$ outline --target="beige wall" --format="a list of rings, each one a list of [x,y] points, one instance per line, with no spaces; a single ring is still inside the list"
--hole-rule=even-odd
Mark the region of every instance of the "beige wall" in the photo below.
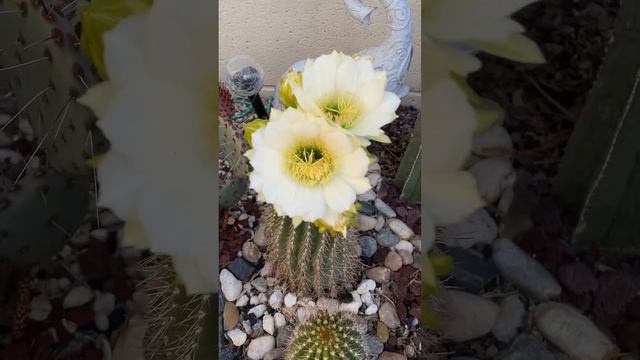
[[[365,0],[366,4],[378,7],[372,17],[371,25],[365,27],[350,17],[342,0],[219,0],[219,33],[220,75],[223,75],[224,66],[228,60],[234,56],[243,54],[251,56],[258,61],[265,71],[265,86],[267,91],[274,85],[280,75],[290,66],[298,60],[314,57],[336,50],[351,53],[382,43],[388,32],[385,12],[380,2],[373,0]],[[404,100],[414,105],[421,89],[420,68],[420,0],[408,0],[412,9],[413,25],[414,54],[407,81],[413,93]]]

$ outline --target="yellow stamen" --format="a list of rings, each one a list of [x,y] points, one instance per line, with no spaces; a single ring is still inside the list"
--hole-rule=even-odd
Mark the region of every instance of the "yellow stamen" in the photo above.
[[[286,153],[286,157],[285,161],[288,172],[294,179],[303,184],[309,186],[314,186],[322,184],[329,180],[335,169],[335,165],[333,157],[324,144],[317,142],[307,142],[298,144],[292,147],[290,151]]]
[[[350,129],[361,119],[364,106],[351,92],[335,91],[324,96],[319,102],[319,106],[328,119],[345,129]]]

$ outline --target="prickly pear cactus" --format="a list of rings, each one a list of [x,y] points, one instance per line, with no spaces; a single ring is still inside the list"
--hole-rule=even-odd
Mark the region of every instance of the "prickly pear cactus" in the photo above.
[[[54,169],[68,175],[87,175],[91,170],[85,160],[95,152],[100,152],[104,146],[104,141],[99,132],[93,127],[94,119],[90,111],[75,101],[88,87],[96,82],[97,78],[89,62],[80,52],[78,35],[79,21],[76,12],[78,1],[55,2],[31,1],[3,0],[0,4],[0,74],[0,86],[14,93],[18,101],[19,111],[12,116],[14,120],[21,116],[26,117],[34,128],[36,137],[42,143],[41,148],[46,154],[48,165]]]
[[[276,276],[287,283],[293,290],[306,294],[314,293],[320,296],[327,295],[334,297],[343,289],[349,289],[352,285],[355,276],[359,274],[362,266],[356,253],[357,239],[354,232],[350,230],[346,236],[339,234],[332,235],[328,232],[321,233],[315,225],[307,222],[303,222],[294,228],[291,218],[278,216],[270,206],[264,209],[265,235],[269,244],[267,257],[275,266]]]
[[[367,359],[367,352],[364,334],[366,329],[351,316],[339,313],[334,315],[320,314],[297,326],[287,347],[285,356],[285,360],[328,359],[339,359],[358,360]]]
[[[217,298],[215,294],[195,295],[187,296],[182,286],[176,282],[177,277],[172,264],[170,256],[153,255],[140,264],[139,268],[145,279],[139,286],[146,295],[149,301],[145,316],[149,326],[146,332],[144,346],[147,360],[208,360],[217,358],[218,351],[217,344],[218,339],[216,311],[217,307]]]
[[[247,174],[249,170],[247,158],[242,155],[246,149],[246,145],[242,137],[229,121],[219,117],[219,150],[221,163],[219,167],[228,167],[229,170],[222,180],[220,186],[220,207],[227,208],[235,205],[246,191],[248,187],[248,183]]]
[[[4,0],[0,2],[0,89],[9,92],[17,101],[8,121],[0,125],[0,131],[16,126],[21,119],[27,119],[34,131],[36,145],[31,157],[44,152],[45,161],[40,167],[47,170],[45,174],[35,174],[25,165],[18,175],[9,179],[12,185],[4,188],[0,194],[0,255],[18,264],[30,264],[44,260],[59,250],[81,222],[88,206],[91,169],[86,163],[86,159],[104,150],[106,143],[95,128],[92,114],[74,100],[97,80],[89,63],[79,51],[76,10],[78,1],[47,3],[38,0],[30,1]],[[73,180],[60,175],[74,176]]]

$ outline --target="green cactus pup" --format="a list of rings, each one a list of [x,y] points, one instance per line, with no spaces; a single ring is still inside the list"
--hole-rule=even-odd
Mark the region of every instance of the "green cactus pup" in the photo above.
[[[330,360],[337,359],[360,360],[367,358],[366,342],[364,336],[365,328],[356,322],[354,318],[346,314],[339,313],[334,315],[317,314],[305,322],[297,326],[287,347],[285,355],[285,360]]]

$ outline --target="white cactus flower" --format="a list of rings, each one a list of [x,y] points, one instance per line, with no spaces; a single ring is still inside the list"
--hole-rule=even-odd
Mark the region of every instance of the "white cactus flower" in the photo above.
[[[427,245],[432,245],[435,235],[434,226],[446,225],[458,222],[481,206],[482,202],[472,175],[461,169],[471,151],[473,133],[476,128],[476,115],[463,90],[449,75],[444,56],[438,48],[426,42],[425,52],[432,61],[425,75],[427,85],[422,94],[426,135],[423,139],[423,149],[422,176],[425,183],[423,199],[423,206],[426,210],[426,223],[430,225],[425,231]],[[427,253],[429,248],[423,250]]]
[[[450,69],[461,75],[466,75],[471,72],[478,70],[482,63],[471,54],[474,50],[480,50],[499,56],[526,63],[544,63],[544,57],[535,43],[522,34],[525,29],[510,16],[521,8],[539,0],[425,0],[423,4],[423,12],[422,25],[424,34],[440,46],[447,57]]]
[[[357,137],[365,144],[369,144],[369,140],[373,140],[388,143],[389,139],[384,133],[381,127],[393,121],[396,117],[395,113],[400,103],[400,98],[394,93],[385,91],[386,81],[386,72],[374,69],[371,59],[365,57],[355,58],[335,51],[328,55],[323,55],[315,59],[308,59],[302,72],[302,85],[292,84],[294,94],[300,109],[319,117],[323,117],[337,127]]]
[[[270,121],[263,127],[255,131],[251,138],[253,148],[246,153],[254,170],[250,175],[250,187],[259,193],[259,199],[273,205],[278,215],[291,217],[297,222],[303,221],[312,222],[320,220],[332,227],[339,227],[342,213],[351,210],[356,200],[356,196],[369,190],[372,186],[366,177],[369,159],[355,138],[349,136],[323,119],[306,113],[294,108],[289,108],[283,112],[272,110]]]
[[[155,252],[172,256],[176,270],[190,293],[208,293],[217,289],[216,248],[216,212],[217,154],[215,150],[217,123],[215,109],[217,48],[211,38],[218,30],[216,21],[210,16],[216,12],[216,2],[208,0],[156,0],[149,13],[125,19],[104,36],[104,57],[110,80],[92,88],[79,101],[93,109],[99,119],[98,124],[111,143],[111,149],[98,164],[97,171],[100,187],[99,206],[109,207],[125,221],[125,244],[147,247]]]

